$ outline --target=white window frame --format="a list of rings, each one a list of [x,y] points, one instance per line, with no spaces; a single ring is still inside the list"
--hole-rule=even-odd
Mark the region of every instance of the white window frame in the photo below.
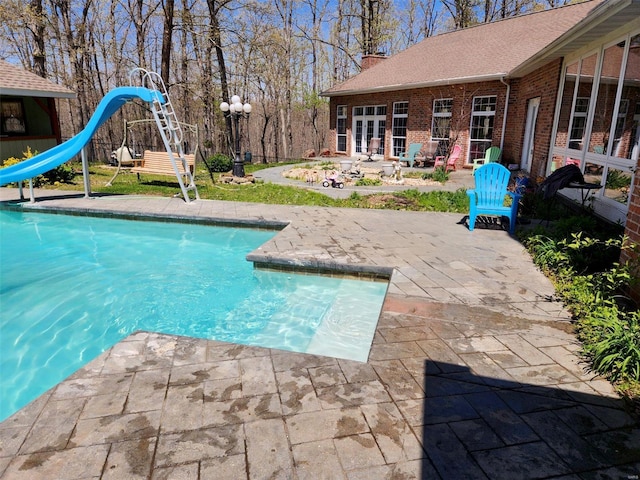
[[[628,113],[629,103],[630,105],[629,99],[620,99],[618,112],[615,124],[612,129],[613,133],[612,152],[611,154],[615,157],[620,157],[621,134],[624,130],[626,125],[626,118]]]
[[[336,110],[336,152],[346,152],[347,146],[347,105],[337,105]],[[341,119],[345,120],[344,121],[344,132],[340,132],[340,127],[339,129]],[[340,150],[340,140],[343,139],[344,143],[344,150]]]
[[[481,138],[481,139],[472,138],[474,119],[481,117],[494,117],[494,124],[492,127],[492,137],[495,126],[495,119],[497,108],[497,95],[484,95],[482,96],[475,96],[472,100],[472,109],[469,130],[469,155],[467,160],[470,164],[473,160],[471,156],[474,150],[471,148],[473,142],[480,143],[488,143],[489,145],[484,150],[491,146],[492,138],[488,139]],[[493,99],[494,106],[492,110],[476,110],[476,101],[483,99]]]
[[[432,122],[431,131],[431,141],[439,141],[443,140],[447,141],[450,139],[451,123],[452,114],[453,106],[453,98],[443,98],[439,99],[434,99],[433,106]],[[437,137],[433,135],[436,130],[436,118],[449,118],[449,128],[446,133],[446,137]],[[441,110],[443,102],[449,102],[449,111],[443,111]]]
[[[572,115],[569,127],[567,144],[567,148],[575,150],[582,150],[582,148],[573,148],[570,146],[574,143],[582,144],[586,135],[587,125],[587,120],[590,104],[590,97],[576,97],[575,105],[573,107],[573,115]],[[573,138],[572,134],[574,129],[574,123],[576,118],[580,118],[583,119],[582,136]],[[578,104],[586,105],[586,108],[578,110]]]
[[[391,156],[397,158],[401,152],[406,151],[407,145],[407,130],[409,103],[408,101],[393,102],[391,133],[392,137],[392,147]],[[396,135],[396,119],[407,119],[404,126],[404,135]],[[397,108],[402,105],[406,105],[405,113],[397,113]]]

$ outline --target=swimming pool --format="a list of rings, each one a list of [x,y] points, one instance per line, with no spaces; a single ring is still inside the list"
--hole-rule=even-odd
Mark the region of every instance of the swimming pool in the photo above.
[[[363,281],[346,278],[286,273],[255,269],[244,257],[276,234],[272,231],[242,228],[214,227],[196,224],[135,221],[120,219],[0,211],[0,422],[5,418],[134,331],[142,330],[212,339],[366,361],[387,286],[386,282]]]

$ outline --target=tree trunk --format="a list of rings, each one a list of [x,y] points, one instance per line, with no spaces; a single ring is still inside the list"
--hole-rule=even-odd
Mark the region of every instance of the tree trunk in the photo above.
[[[174,0],[164,0],[164,21],[161,56],[161,70],[160,74],[166,85],[169,85],[172,45],[172,38],[174,27]]]
[[[31,16],[32,21],[30,26],[30,30],[33,36],[34,41],[33,58],[33,64],[34,72],[45,79],[47,75],[46,66],[45,41],[45,24],[46,18],[43,11],[42,0],[30,0]]]
[[[230,98],[227,77],[226,67],[222,45],[220,27],[218,17],[220,8],[228,2],[216,2],[216,0],[207,0],[207,4],[209,9],[209,40],[215,49],[220,79],[222,98],[228,103]],[[226,143],[233,157],[235,153],[233,144],[232,121],[230,116],[226,116]]]

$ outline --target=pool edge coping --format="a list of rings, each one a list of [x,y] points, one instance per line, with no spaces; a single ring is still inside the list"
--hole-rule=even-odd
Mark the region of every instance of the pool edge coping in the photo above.
[[[291,222],[256,218],[250,219],[226,218],[192,215],[192,216],[167,213],[141,213],[119,210],[107,210],[88,208],[58,207],[44,206],[23,201],[1,201],[0,206],[0,211],[32,212],[74,216],[86,216],[127,220],[191,224],[207,226],[250,228],[281,232],[289,226]],[[253,263],[254,268],[265,269],[303,274],[311,274],[357,278],[364,281],[370,280],[377,281],[390,281],[395,268],[376,265],[357,265],[332,261],[297,259],[261,254],[259,247],[245,256],[246,260]]]

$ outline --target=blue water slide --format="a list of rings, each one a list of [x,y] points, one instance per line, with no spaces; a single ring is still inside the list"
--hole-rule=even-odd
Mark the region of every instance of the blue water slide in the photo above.
[[[118,87],[106,94],[98,105],[94,113],[84,129],[69,140],[31,158],[5,168],[0,168],[0,186],[32,178],[50,170],[68,161],[81,152],[82,148],[89,142],[99,127],[127,102],[137,98],[150,103],[156,100],[161,103],[166,102],[160,92],[141,87]]]

